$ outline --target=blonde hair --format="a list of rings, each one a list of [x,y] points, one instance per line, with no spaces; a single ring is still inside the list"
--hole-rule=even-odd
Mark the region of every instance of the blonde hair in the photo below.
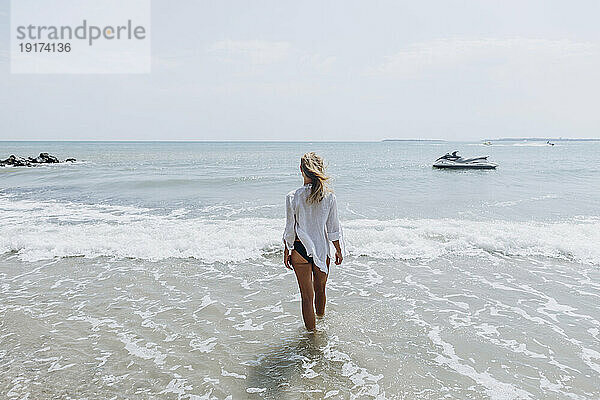
[[[330,177],[326,175],[324,162],[322,157],[313,152],[310,152],[303,155],[301,159],[301,164],[300,164],[302,172],[310,179],[312,185],[310,194],[307,199],[307,203],[318,203],[324,198],[326,193],[330,191],[326,184]]]

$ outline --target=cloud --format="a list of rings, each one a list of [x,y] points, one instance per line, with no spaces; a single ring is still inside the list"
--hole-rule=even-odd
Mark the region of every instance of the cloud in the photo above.
[[[393,76],[398,77],[412,77],[423,72],[436,71],[458,67],[492,67],[500,65],[515,64],[525,65],[535,63],[541,64],[566,62],[570,59],[596,59],[600,57],[600,47],[597,43],[587,42],[578,42],[567,40],[556,40],[521,38],[498,39],[494,38],[483,38],[479,39],[441,39],[425,42],[410,44],[395,54],[387,57],[381,64],[369,69],[369,75]]]
[[[151,62],[153,68],[166,69],[174,69],[182,66],[185,59],[189,59],[190,57],[185,58],[178,56],[174,56],[153,54]]]
[[[323,72],[323,73],[332,71],[332,67],[333,68],[336,61],[336,57],[332,56],[323,56],[319,54],[307,54],[299,56],[300,64],[311,68],[319,72]]]
[[[249,63],[253,65],[265,65],[275,63],[284,59],[289,55],[291,47],[290,43],[283,41],[245,40],[223,40],[210,45],[207,51],[223,61],[233,63]]]
[[[241,67],[250,66],[256,67],[265,66],[273,66],[280,73],[285,74],[286,71],[296,71],[299,69],[305,72],[327,73],[331,72],[337,59],[333,56],[309,52],[295,48],[288,42],[282,41],[246,40],[223,40],[210,45],[207,50],[208,54],[212,55],[217,61]]]

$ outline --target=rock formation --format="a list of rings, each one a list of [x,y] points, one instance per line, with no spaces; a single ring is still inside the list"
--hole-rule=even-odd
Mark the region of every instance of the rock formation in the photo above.
[[[34,158],[32,157],[25,158],[12,155],[4,160],[0,160],[0,166],[12,166],[16,167],[23,166],[29,167],[34,166],[40,164],[47,164],[58,163],[61,161],[56,157],[45,152],[38,154],[40,155]],[[64,162],[74,162],[77,161],[73,158],[69,158]]]

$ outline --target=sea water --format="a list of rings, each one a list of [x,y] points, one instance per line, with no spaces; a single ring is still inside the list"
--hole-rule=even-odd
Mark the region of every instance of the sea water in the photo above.
[[[553,147],[540,142],[498,142],[486,147],[479,143],[379,142],[367,143],[207,142],[0,142],[0,159],[10,155],[33,156],[43,151],[78,162],[29,168],[0,168],[0,398],[15,399],[347,399],[598,399],[600,390],[600,142],[559,142]],[[332,267],[328,282],[326,315],[312,335],[303,329],[296,277],[281,263],[285,194],[302,184],[298,159],[306,151],[315,151],[325,157],[337,197],[347,253],[343,265]],[[455,149],[465,156],[487,155],[500,166],[492,171],[451,171],[431,169],[434,159]]]

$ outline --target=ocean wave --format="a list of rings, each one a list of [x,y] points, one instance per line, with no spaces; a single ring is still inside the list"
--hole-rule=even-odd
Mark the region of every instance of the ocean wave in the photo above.
[[[250,218],[226,219],[221,216],[188,217],[186,212],[177,212],[166,215],[157,215],[150,209],[104,205],[88,205],[64,202],[19,200],[4,196],[0,198],[0,253],[14,252],[22,261],[33,261],[63,257],[99,257],[136,258],[156,261],[171,258],[192,258],[207,262],[238,262],[272,256],[282,248],[283,218]],[[582,217],[559,222],[538,222],[482,221],[451,219],[399,219],[387,220],[357,219],[342,221],[346,246],[349,256],[365,256],[377,259],[430,259],[452,254],[471,255],[481,252],[490,252],[513,256],[536,256],[575,261],[590,264],[600,264],[600,219],[596,217]]]
[[[512,146],[529,147],[548,147],[552,146],[544,142],[535,142],[531,143],[516,143],[512,144]]]
[[[474,146],[495,147],[549,147],[553,147],[544,142],[531,142],[509,143],[501,143],[495,142],[490,145],[487,145],[483,143],[468,143],[467,146]],[[556,145],[556,143],[553,144]]]
[[[536,256],[567,260],[592,264],[600,264],[600,248],[594,244],[600,237],[600,222],[598,218],[590,217],[558,222],[516,222],[496,220],[492,221],[481,221],[450,219],[399,219],[386,221],[364,220],[352,220],[344,224],[347,234],[348,248],[352,254],[380,258],[405,259],[434,258],[450,254],[473,255],[478,251],[482,251],[510,256]]]

